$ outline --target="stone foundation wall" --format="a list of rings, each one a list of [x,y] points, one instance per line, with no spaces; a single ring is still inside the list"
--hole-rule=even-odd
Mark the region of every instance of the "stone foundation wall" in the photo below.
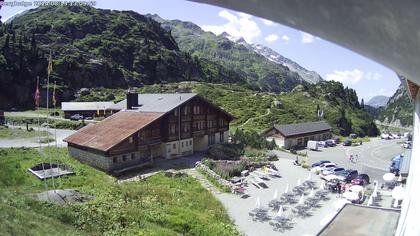
[[[109,158],[105,156],[79,149],[74,147],[68,146],[69,155],[83,163],[85,163],[89,165],[105,171],[108,172],[111,170],[112,164],[112,160]]]

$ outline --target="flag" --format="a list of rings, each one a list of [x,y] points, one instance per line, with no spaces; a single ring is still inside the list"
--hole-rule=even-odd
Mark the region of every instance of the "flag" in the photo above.
[[[39,78],[37,78],[37,82],[35,94],[34,99],[35,99],[35,103],[36,107],[39,107],[40,105],[40,98],[39,83]]]
[[[52,98],[53,106],[56,107],[56,83],[55,81],[53,89],[53,93]]]
[[[50,75],[53,69],[52,66],[52,59],[51,50],[50,52],[49,59],[48,68],[47,69],[48,75]]]

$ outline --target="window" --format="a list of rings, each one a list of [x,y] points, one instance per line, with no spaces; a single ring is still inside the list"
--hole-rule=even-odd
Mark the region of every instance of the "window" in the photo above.
[[[185,106],[183,109],[184,113],[184,115],[188,115],[189,113],[190,106],[189,108],[189,106]]]
[[[125,155],[123,155],[122,158],[123,161],[126,161],[127,160],[127,156]]]
[[[209,135],[208,138],[208,145],[213,145],[215,142],[215,135],[213,134],[211,135]]]
[[[113,163],[117,163],[118,161],[118,157],[113,157]]]
[[[224,133],[220,133],[219,141],[222,143],[224,142]]]
[[[135,159],[135,153],[131,153],[131,158],[132,160]]]
[[[173,147],[173,149],[176,149],[176,144],[174,142]]]
[[[190,124],[188,123],[184,123],[182,124],[183,128],[184,133],[185,132],[189,132],[190,130]]]
[[[184,142],[181,142],[182,146],[183,149],[184,146]]]
[[[192,140],[189,141],[191,147],[192,144]]]
[[[178,109],[175,109],[174,112],[174,116],[178,116]]]
[[[174,124],[170,124],[170,133],[171,135],[176,134],[176,125]]]
[[[200,114],[200,106],[199,105],[195,105],[193,108],[193,112],[195,115]]]
[[[133,137],[130,137],[129,140],[130,143],[133,143]]]

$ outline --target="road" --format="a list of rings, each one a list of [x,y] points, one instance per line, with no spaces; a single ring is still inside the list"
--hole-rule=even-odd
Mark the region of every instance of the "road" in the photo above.
[[[378,138],[372,138],[370,142],[365,142],[362,146],[349,147],[339,146],[327,148],[322,148],[318,151],[307,151],[309,164],[322,160],[329,160],[336,163],[339,166],[348,169],[354,169],[359,171],[359,173],[365,173],[369,175],[371,179],[371,183],[374,180],[382,181],[382,176],[389,171],[390,160],[397,155],[403,153],[406,155],[410,155],[410,150],[402,148],[400,144],[396,143],[402,141],[402,139],[394,140],[382,140]],[[286,154],[283,152],[277,152],[281,157],[285,157],[291,159],[296,159],[295,155]],[[359,159],[354,163],[350,162],[348,157],[351,155],[355,156],[357,154]]]
[[[0,139],[0,148],[21,147],[39,147],[39,144],[37,140],[39,138],[28,138],[24,139]],[[67,143],[63,142],[63,139],[76,132],[75,130],[70,130],[58,129],[56,130],[57,140],[57,146],[62,147],[66,147]],[[47,131],[51,134],[49,138],[54,138],[55,133],[54,129],[51,129],[51,127],[48,131],[46,127],[41,127],[40,131]],[[41,146],[45,146],[49,145],[46,142],[45,144],[41,144]],[[50,145],[55,145],[55,142],[51,142]],[[12,128],[18,128],[18,126],[12,126]],[[26,128],[24,127],[20,127],[24,129]]]

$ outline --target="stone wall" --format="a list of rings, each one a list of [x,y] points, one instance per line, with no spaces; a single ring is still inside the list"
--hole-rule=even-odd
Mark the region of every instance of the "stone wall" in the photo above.
[[[196,169],[203,171],[209,175],[210,176],[214,178],[219,184],[227,187],[231,189],[232,190],[234,189],[234,185],[217,174],[207,166],[201,163],[196,166]]]
[[[108,172],[111,170],[112,166],[112,160],[108,157],[94,153],[76,148],[71,146],[68,146],[69,155],[83,163],[85,163],[89,165],[105,171]]]

